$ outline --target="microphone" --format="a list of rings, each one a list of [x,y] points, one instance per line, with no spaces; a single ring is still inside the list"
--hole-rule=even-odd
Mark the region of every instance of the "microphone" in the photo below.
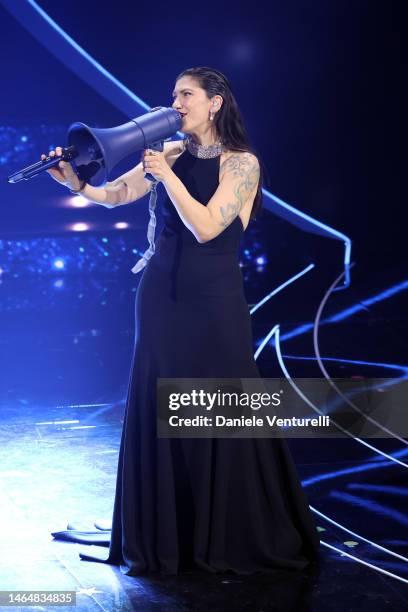
[[[74,170],[80,179],[96,187],[106,182],[112,169],[125,158],[138,150],[149,149],[163,151],[163,142],[170,139],[182,126],[182,118],[179,112],[171,108],[158,106],[147,113],[122,125],[107,129],[93,128],[79,122],[70,125],[67,133],[68,147],[62,149],[62,155],[47,158],[14,173],[7,177],[8,183],[14,183],[32,178],[56,165],[62,160],[71,162]],[[144,177],[155,182],[154,177],[147,172]]]
[[[46,159],[31,165],[9,176],[7,181],[10,183],[16,183],[22,180],[27,180],[36,176],[42,172],[47,170],[52,167],[56,166],[61,160],[70,161],[74,159],[78,154],[74,147],[72,146],[61,150],[63,151],[62,156],[47,156]]]

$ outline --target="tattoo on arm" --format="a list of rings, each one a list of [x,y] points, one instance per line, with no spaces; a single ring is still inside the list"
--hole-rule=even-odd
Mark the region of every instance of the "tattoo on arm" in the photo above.
[[[250,194],[258,183],[260,174],[258,161],[252,154],[246,153],[235,153],[222,163],[221,171],[228,172],[237,179],[234,190],[234,194],[235,198],[233,202],[229,203],[225,206],[220,206],[220,212],[222,219],[221,226],[225,228],[232,222],[242,209]]]
[[[105,183],[104,187],[107,194],[106,202],[115,205],[121,203],[125,193],[127,189],[127,185],[124,180],[119,177],[113,181]]]

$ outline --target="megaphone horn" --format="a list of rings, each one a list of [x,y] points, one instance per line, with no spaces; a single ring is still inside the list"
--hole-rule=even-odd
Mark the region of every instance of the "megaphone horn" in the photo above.
[[[111,128],[92,128],[80,122],[74,123],[68,128],[67,137],[69,144],[75,147],[76,153],[73,162],[80,178],[93,186],[98,186],[105,183],[114,167],[125,158],[138,150],[149,148],[161,151],[163,150],[163,141],[169,138],[179,130],[182,124],[181,114],[172,108],[162,107],[155,107],[151,111],[124,124]]]

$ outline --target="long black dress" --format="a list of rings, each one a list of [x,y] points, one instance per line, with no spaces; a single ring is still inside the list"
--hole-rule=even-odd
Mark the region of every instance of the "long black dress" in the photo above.
[[[318,556],[319,541],[316,528],[287,445],[283,439],[182,439],[156,438],[156,378],[260,377],[254,357],[250,315],[243,291],[243,280],[238,261],[238,249],[243,233],[243,226],[239,216],[213,240],[201,245],[182,222],[168,196],[163,205],[164,227],[156,243],[156,251],[143,271],[136,295],[135,344],[119,456],[115,500],[108,558],[104,562],[120,565],[122,572],[131,575],[155,571],[173,575],[186,568],[201,568],[210,572],[231,570],[240,574],[271,571],[281,568],[301,569]],[[205,205],[218,187],[220,157],[206,159],[196,158],[186,148],[172,168],[193,197]],[[89,561],[101,559],[81,552],[80,557]]]

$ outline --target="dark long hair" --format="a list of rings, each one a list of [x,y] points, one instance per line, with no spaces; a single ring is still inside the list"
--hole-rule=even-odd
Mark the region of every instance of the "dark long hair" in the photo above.
[[[205,90],[208,98],[210,99],[215,95],[220,95],[224,99],[220,109],[214,116],[214,126],[218,135],[227,149],[234,151],[250,152],[257,157],[260,167],[260,175],[257,192],[254,200],[251,212],[250,219],[254,219],[261,212],[263,203],[262,187],[264,179],[264,167],[259,156],[255,151],[250,142],[244,125],[238,105],[232,92],[230,84],[227,78],[219,71],[215,69],[207,67],[195,67],[184,70],[177,78],[176,81],[185,76],[193,78],[198,82],[200,87]]]

